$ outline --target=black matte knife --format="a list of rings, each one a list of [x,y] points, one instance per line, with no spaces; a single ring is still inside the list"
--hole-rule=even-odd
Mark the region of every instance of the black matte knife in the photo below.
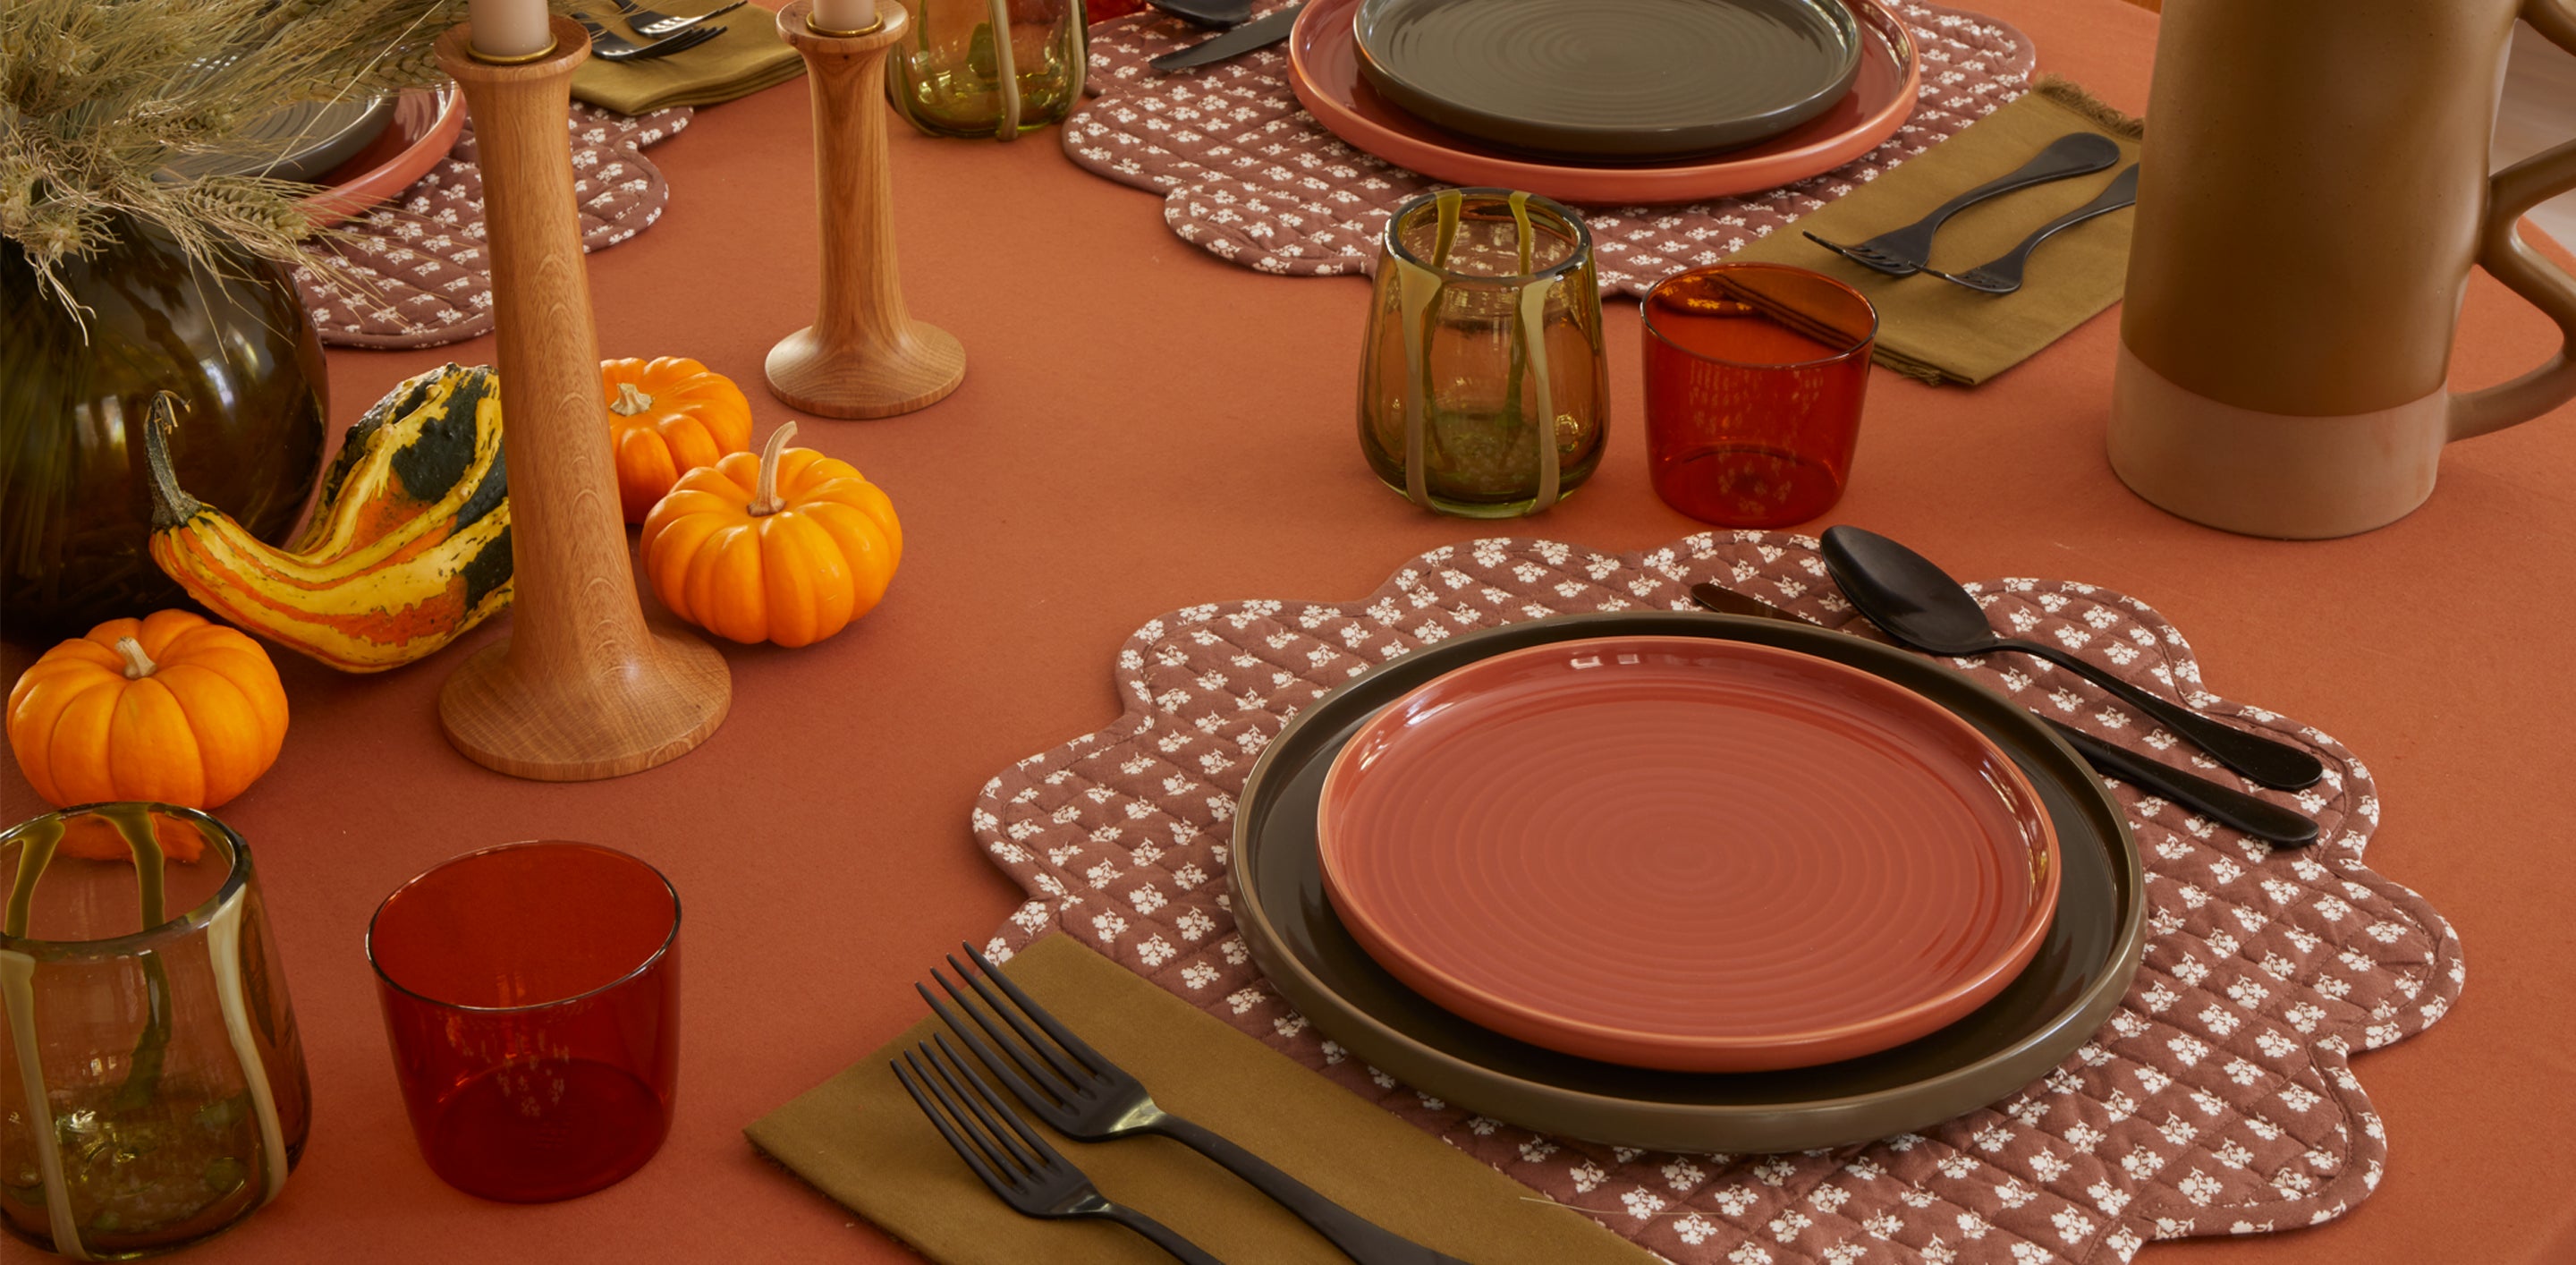
[[[2045,716],[2038,716],[2097,771],[2127,781],[2232,828],[2280,846],[2305,846],[2316,842],[2319,830],[2313,818],[2113,745]],[[1691,587],[1692,598],[1705,608],[1723,614],[1782,620],[1813,627],[1808,621],[1763,601],[1704,581]]]
[[[1195,67],[1230,58],[1278,43],[1288,38],[1305,3],[1300,1],[1186,48],[1154,58],[1148,63],[1153,69],[1164,72]]]

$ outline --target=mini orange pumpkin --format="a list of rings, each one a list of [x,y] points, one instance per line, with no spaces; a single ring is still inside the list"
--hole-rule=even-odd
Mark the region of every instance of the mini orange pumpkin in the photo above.
[[[39,796],[58,806],[100,801],[145,800],[210,809],[235,797],[274,764],[288,724],[287,699],[268,653],[246,635],[188,612],[164,609],[145,618],[109,620],[45,653],[18,679],[9,696],[7,735],[20,767]]]
[[[733,382],[693,359],[665,357],[648,361],[633,358],[604,360],[602,365],[623,515],[627,523],[640,523],[682,473],[714,463],[727,454],[747,451],[752,425],[748,400]]]
[[[833,635],[878,604],[899,563],[903,544],[899,523],[887,496],[849,464],[811,450],[785,448],[796,427],[792,420],[775,429],[759,457],[739,453],[685,474],[647,517],[639,543],[646,570],[659,599],[682,619],[733,641],[803,646]]]

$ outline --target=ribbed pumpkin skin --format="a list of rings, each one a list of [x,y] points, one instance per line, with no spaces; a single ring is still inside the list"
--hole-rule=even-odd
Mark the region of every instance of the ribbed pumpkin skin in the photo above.
[[[142,619],[112,619],[46,652],[20,677],[10,693],[6,733],[20,767],[37,794],[56,806],[141,799],[210,810],[236,797],[275,762],[287,728],[288,706],[280,679],[266,652],[245,634],[185,611],[164,610]],[[133,637],[156,666],[149,676],[129,680],[116,641]]]
[[[752,515],[760,457],[743,452],[685,474],[647,517],[639,546],[658,599],[684,620],[735,642],[804,646],[832,635],[879,603],[900,561],[903,537],[889,498],[847,463],[807,449],[786,449],[780,457],[775,491],[785,506],[774,514]]]
[[[602,370],[623,515],[628,523],[641,523],[682,474],[747,449],[752,424],[748,399],[734,383],[691,358],[662,357],[648,361],[636,358],[603,360]],[[621,412],[629,398],[644,401],[641,411]],[[621,391],[622,385],[634,387],[633,397]]]

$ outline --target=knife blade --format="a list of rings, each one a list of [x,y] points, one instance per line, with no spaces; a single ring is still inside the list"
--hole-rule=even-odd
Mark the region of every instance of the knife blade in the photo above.
[[[1149,65],[1159,72],[1196,67],[1230,58],[1283,41],[1289,37],[1298,16],[1305,6],[1301,1],[1188,47],[1151,59]]]
[[[2186,772],[2101,740],[2047,716],[2038,716],[2099,773],[2117,777],[2236,830],[2284,847],[2300,847],[2315,843],[2319,833],[2316,823],[2305,815]],[[1691,586],[1690,595],[1700,606],[1721,614],[1782,620],[1815,628],[1812,623],[1763,601],[1706,581]]]

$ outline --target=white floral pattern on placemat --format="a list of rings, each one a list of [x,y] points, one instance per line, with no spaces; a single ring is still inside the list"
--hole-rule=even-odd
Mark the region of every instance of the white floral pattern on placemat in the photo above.
[[[975,839],[1030,895],[989,947],[998,955],[1059,929],[1513,1177],[1682,1265],[2040,1265],[2127,1260],[2152,1238],[2265,1232],[2334,1219],[2381,1180],[2387,1141],[2347,1058],[2422,1031],[2455,1001],[2464,978],[2456,935],[2420,896],[2370,871],[2363,854],[2380,812],[2368,769],[2331,737],[2287,717],[2210,694],[2183,635],[2138,600],[2081,582],[2008,578],[1972,586],[1992,616],[2026,636],[2053,638],[2140,684],[2315,752],[2328,770],[2317,786],[2294,794],[2244,788],[2318,820],[2320,844],[2282,852],[2115,783],[2146,865],[2150,939],[2142,969],[2111,1022],[2053,1073],[2004,1100],[1929,1131],[1829,1151],[1767,1156],[1651,1153],[1548,1137],[1463,1111],[1359,1063],[1294,1012],[1255,971],[1227,912],[1227,847],[1236,794],[1264,746],[1298,710],[1365,667],[1461,632],[1563,612],[1691,607],[1688,586],[1709,579],[1834,628],[1856,622],[1805,536],[1705,532],[1652,551],[1607,555],[1544,539],[1486,539],[1430,551],[1359,602],[1239,601],[1186,608],[1146,624],[1117,655],[1123,719],[1014,766],[986,785],[971,815]],[[1950,661],[2007,695],[2108,741],[2172,759],[2225,783],[2228,773],[2070,674],[2014,656]]]
[[[1177,235],[1216,256],[1261,271],[1295,276],[1370,272],[1385,219],[1406,199],[1443,183],[1383,161],[1336,138],[1295,100],[1283,45],[1182,74],[1158,74],[1144,64],[1151,58],[1206,37],[1203,29],[1151,12],[1101,24],[1091,32],[1091,82],[1100,92],[1067,120],[1062,144],[1077,164],[1106,178],[1164,194],[1165,221]],[[1594,236],[1598,275],[1605,290],[1641,295],[1665,275],[1715,261],[1820,207],[1958,132],[2024,92],[2035,60],[2030,38],[2005,22],[1916,0],[1891,0],[1917,42],[1923,74],[1916,111],[1897,134],[1873,151],[1833,171],[1764,193],[1682,205],[1582,208]]]
[[[374,293],[349,293],[314,266],[297,266],[292,275],[326,345],[392,348],[433,347],[478,336],[492,329],[490,274],[483,250],[482,185],[470,121],[446,159],[397,197],[345,226],[357,236],[307,248],[328,254]],[[629,239],[658,220],[669,196],[662,172],[639,151],[685,129],[694,111],[684,105],[633,117],[574,102],[568,123],[584,250],[598,251]]]

